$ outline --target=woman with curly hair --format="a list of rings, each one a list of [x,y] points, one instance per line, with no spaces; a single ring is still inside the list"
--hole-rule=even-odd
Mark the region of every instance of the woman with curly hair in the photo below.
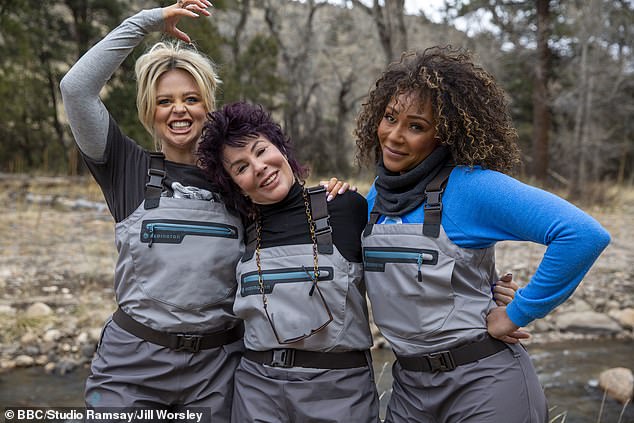
[[[547,422],[546,399],[528,355],[517,339],[522,337],[519,328],[547,314],[571,295],[611,238],[596,220],[559,197],[522,183],[505,174],[519,163],[519,152],[505,94],[490,74],[474,63],[469,53],[458,49],[434,47],[421,52],[405,53],[399,62],[389,65],[375,84],[361,110],[355,131],[360,161],[375,162],[378,175],[367,197],[371,217],[362,237],[366,284],[375,322],[392,347],[397,359],[392,372],[394,377],[392,395],[387,409],[386,422]],[[518,291],[510,305],[494,308],[490,286],[497,280],[494,249],[497,241],[533,241],[547,246],[542,261],[526,286]]]

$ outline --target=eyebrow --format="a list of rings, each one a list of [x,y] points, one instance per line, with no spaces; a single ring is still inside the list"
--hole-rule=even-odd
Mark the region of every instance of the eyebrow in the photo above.
[[[191,91],[181,94],[184,96],[188,96],[192,95],[201,96],[201,95],[199,92],[195,91]],[[172,96],[174,95],[170,94],[157,93],[156,96],[157,98],[162,97],[174,97]]]
[[[405,117],[412,119],[419,119],[425,121],[428,125],[432,125],[432,123],[426,118],[421,115],[417,114],[409,114]],[[393,105],[388,105],[387,108],[392,112],[396,114],[400,114]]]
[[[251,153],[260,143],[265,142],[264,140],[260,139],[256,139],[252,144],[250,149]],[[244,160],[240,158],[240,159],[235,160],[234,162],[229,163],[229,162],[225,160],[226,163],[228,163],[229,167],[232,168],[237,164]]]

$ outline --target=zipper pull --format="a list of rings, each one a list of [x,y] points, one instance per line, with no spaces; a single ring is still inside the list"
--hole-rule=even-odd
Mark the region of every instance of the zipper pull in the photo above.
[[[151,248],[153,243],[154,237],[154,225],[152,224],[150,224],[147,226],[149,234],[149,239],[148,248]]]
[[[423,254],[421,252],[418,256],[417,261],[418,269],[417,276],[418,282],[422,282],[422,274],[421,270],[423,258]]]
[[[310,288],[309,292],[309,296],[313,296],[315,288],[316,288],[317,278],[319,277],[319,273],[315,273],[314,276],[308,271],[304,265],[301,266],[303,270],[311,280],[312,282],[311,288]]]

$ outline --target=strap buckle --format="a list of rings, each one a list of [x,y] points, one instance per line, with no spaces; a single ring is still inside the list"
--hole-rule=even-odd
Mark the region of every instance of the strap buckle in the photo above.
[[[326,192],[326,187],[325,187],[321,185],[316,185],[318,186],[314,186],[306,188],[307,192],[309,195],[316,194],[324,192]]]
[[[273,356],[271,361],[270,366],[275,367],[289,368],[294,366],[295,350],[293,349],[272,349]]]
[[[424,207],[425,210],[442,210],[442,205],[441,201],[442,191],[430,191],[426,193],[427,198]]]
[[[447,350],[423,356],[424,359],[426,359],[432,372],[441,371],[449,371],[455,369],[456,365],[451,352]]]
[[[146,183],[146,187],[162,188],[162,181],[165,177],[166,173],[164,170],[159,169],[149,168],[147,173],[150,178],[150,180]]]
[[[330,216],[328,214],[328,216],[318,219],[314,220],[315,231],[315,235],[317,236],[329,233],[332,233],[332,228],[329,221]]]
[[[173,349],[176,350],[174,351],[196,353],[200,351],[202,337],[201,335],[181,334],[177,336],[177,347]]]

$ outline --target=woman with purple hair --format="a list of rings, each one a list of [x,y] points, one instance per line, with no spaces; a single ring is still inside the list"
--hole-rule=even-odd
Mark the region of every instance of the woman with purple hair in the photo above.
[[[232,421],[309,421],[314,422],[351,421],[378,422],[379,405],[369,349],[372,345],[365,294],[360,239],[366,221],[367,207],[365,199],[356,192],[348,191],[328,202],[324,187],[306,188],[301,180],[307,172],[294,157],[289,141],[280,127],[262,107],[242,102],[228,105],[209,115],[198,150],[201,166],[218,186],[225,202],[240,212],[247,225],[246,251],[236,270],[238,285],[234,306],[235,314],[245,321],[245,342],[247,351],[235,374],[234,402],[232,408]]]

